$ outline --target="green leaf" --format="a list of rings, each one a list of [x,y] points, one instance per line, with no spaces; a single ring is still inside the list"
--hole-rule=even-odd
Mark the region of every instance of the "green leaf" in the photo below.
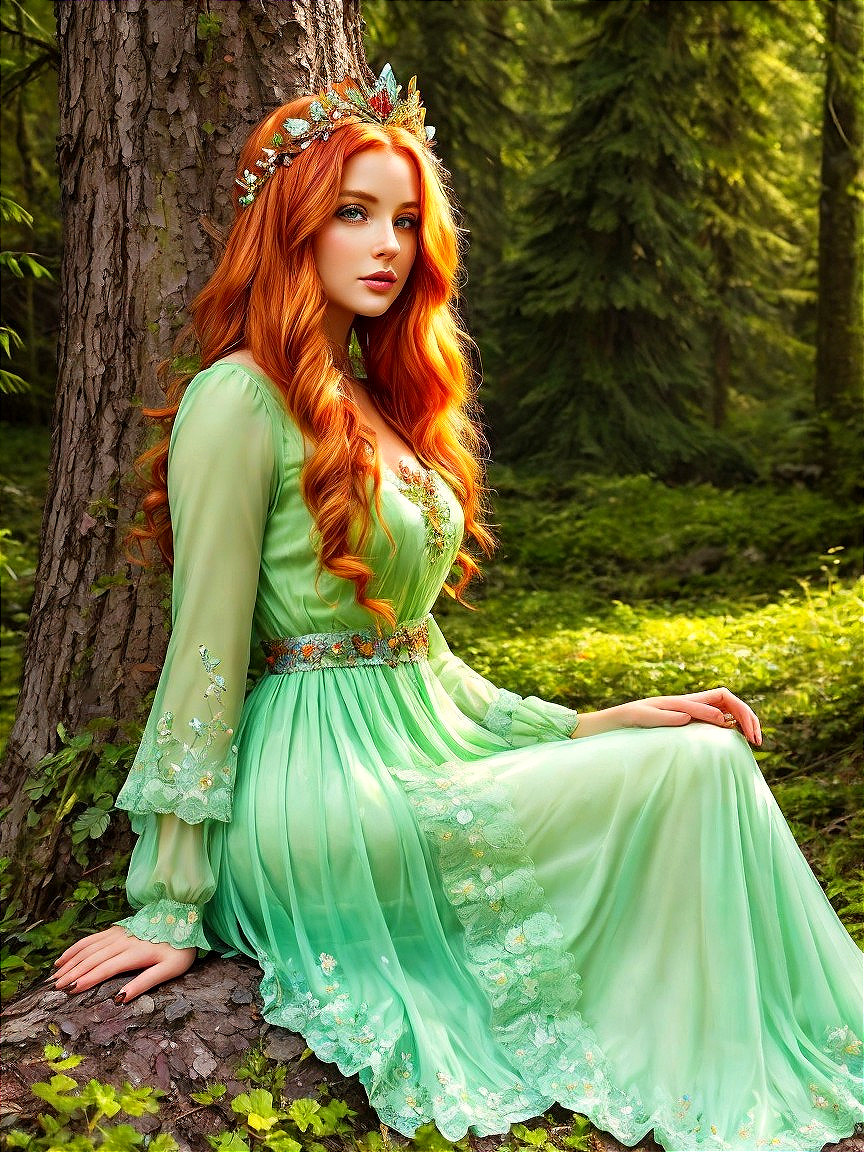
[[[190,1098],[196,1102],[204,1105],[208,1105],[225,1095],[226,1090],[226,1086],[222,1084],[215,1084],[204,1089],[203,1091],[195,1093],[190,1093]]]
[[[72,826],[72,843],[79,843],[88,837],[92,839],[99,839],[105,832],[110,824],[111,814],[100,807],[91,806],[77,817]]]
[[[319,1114],[325,1126],[325,1135],[345,1133],[351,1131],[351,1126],[345,1121],[356,1116],[356,1112],[350,1108],[344,1100],[338,1099],[332,1099],[325,1104],[321,1106]]]
[[[169,1134],[165,1133],[161,1133],[150,1141],[147,1147],[149,1152],[179,1152],[179,1146],[176,1140]]]
[[[208,1136],[208,1141],[213,1149],[217,1152],[250,1152],[250,1147],[247,1141],[238,1131],[230,1133],[224,1132],[216,1136]]]
[[[277,1123],[278,1117],[275,1115],[263,1117],[254,1112],[250,1112],[246,1118],[247,1125],[256,1133],[265,1132],[269,1132]]]
[[[435,1124],[431,1122],[420,1126],[417,1130],[413,1139],[414,1146],[422,1152],[435,1152],[453,1148],[453,1144],[440,1134]]]
[[[81,1103],[91,1103],[95,1105],[99,1114],[91,1122],[92,1126],[101,1115],[110,1118],[117,1114],[120,1110],[117,1090],[111,1085],[102,1083],[92,1078],[81,1092]]]
[[[5,220],[11,220],[32,227],[34,218],[25,208],[10,198],[4,195],[0,195],[0,219]]]
[[[547,1129],[540,1127],[529,1129],[523,1124],[513,1125],[512,1132],[518,1139],[531,1146],[540,1147],[547,1143],[549,1134]]]
[[[323,1133],[324,1126],[319,1115],[321,1105],[316,1101],[310,1098],[302,1098],[293,1102],[287,1110],[287,1115],[303,1133],[310,1127],[317,1136]]]
[[[23,278],[23,273],[17,260],[12,252],[0,252],[0,266],[6,267],[10,271],[18,278]]]
[[[33,1144],[33,1138],[22,1131],[18,1129],[14,1129],[6,1135],[6,1143],[8,1148],[18,1148],[27,1149]]]
[[[303,1145],[290,1136],[281,1129],[267,1134],[263,1141],[264,1145],[273,1152],[301,1152]],[[313,1146],[308,1146],[307,1152],[314,1152]]]
[[[589,1120],[578,1115],[574,1117],[570,1133],[563,1138],[563,1143],[577,1152],[589,1152],[590,1147],[589,1138],[592,1126]]]
[[[100,1152],[131,1152],[142,1144],[144,1139],[143,1135],[130,1125],[121,1124],[109,1129],[98,1128],[103,1135],[103,1140],[99,1147]]]
[[[131,1116],[140,1116],[146,1113],[155,1115],[159,1110],[159,1103],[157,1097],[162,1095],[161,1091],[148,1085],[133,1086],[127,1081],[120,1092],[119,1105],[122,1110]]]
[[[77,1081],[65,1075],[58,1074],[53,1076],[49,1082],[36,1082],[31,1087],[32,1093],[52,1106],[56,1111],[71,1114],[83,1103],[80,1095],[71,1096],[63,1094],[79,1087]]]
[[[255,1088],[247,1094],[241,1094],[232,1101],[232,1110],[248,1117],[253,1114],[260,1119],[279,1118],[279,1113],[273,1108],[273,1095],[265,1089]]]

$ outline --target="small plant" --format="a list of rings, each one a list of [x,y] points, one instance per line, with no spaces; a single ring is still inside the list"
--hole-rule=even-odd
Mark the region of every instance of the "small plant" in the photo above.
[[[38,1117],[41,1134],[29,1134],[21,1129],[14,1129],[7,1135],[7,1146],[35,1152],[50,1152],[61,1147],[75,1148],[75,1152],[89,1152],[98,1148],[104,1152],[131,1152],[145,1145],[145,1137],[132,1126],[126,1123],[108,1124],[115,1117],[122,1114],[132,1118],[159,1111],[159,1098],[165,1094],[159,1089],[146,1086],[133,1086],[127,1082],[120,1089],[93,1079],[83,1086],[67,1072],[79,1066],[83,1058],[67,1052],[58,1045],[47,1045],[42,1054],[53,1074],[48,1081],[34,1083],[31,1087],[33,1094],[48,1106]],[[158,1135],[146,1142],[148,1152],[177,1152],[178,1145],[170,1135]]]

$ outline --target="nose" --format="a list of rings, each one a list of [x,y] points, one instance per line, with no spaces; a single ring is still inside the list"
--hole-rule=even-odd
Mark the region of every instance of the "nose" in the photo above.
[[[376,258],[393,259],[400,253],[401,247],[397,232],[390,220],[382,222],[380,229],[376,233],[373,251]]]

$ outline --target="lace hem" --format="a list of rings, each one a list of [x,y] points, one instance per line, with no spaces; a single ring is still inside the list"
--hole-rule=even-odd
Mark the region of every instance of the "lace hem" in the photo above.
[[[491,1003],[493,1034],[524,1077],[541,1095],[586,1115],[624,1143],[635,1143],[652,1127],[637,1094],[618,1089],[596,1038],[575,1007],[582,994],[573,956],[562,946],[563,932],[540,887],[515,812],[492,775],[476,765],[458,763],[415,769],[393,769],[415,808],[420,824],[437,853],[446,895],[463,925],[468,966]]]
[[[553,1101],[514,1078],[514,1083],[495,1091],[469,1092],[465,1085],[439,1069],[436,1075],[441,1091],[431,1092],[419,1081],[417,1055],[401,1027],[384,1032],[381,1017],[371,1012],[366,1001],[356,1005],[331,977],[327,986],[334,991],[315,995],[306,979],[294,968],[277,972],[269,957],[258,955],[264,974],[260,987],[264,1002],[263,1017],[270,1023],[300,1033],[321,1061],[334,1062],[344,1076],[359,1074],[372,1106],[382,1122],[406,1136],[413,1136],[419,1126],[433,1120],[443,1137],[454,1142],[462,1137],[472,1125],[482,1134],[505,1133],[512,1123],[541,1114]],[[336,964],[334,958],[321,954],[329,977]]]
[[[168,943],[178,948],[195,947],[204,950],[210,949],[201,924],[201,914],[198,905],[163,899],[145,905],[132,916],[117,922],[129,934],[139,939],[151,942]]]
[[[340,986],[338,958],[321,952],[313,986],[294,966],[277,971],[270,958],[260,955],[265,1020],[299,1033],[322,1060],[335,1062],[344,1075],[358,1074],[380,1119],[408,1138],[430,1120],[449,1141],[460,1140],[471,1127],[479,1135],[506,1132],[512,1123],[540,1115],[554,1102],[589,1117],[594,1124],[632,1147],[652,1130],[663,1147],[694,1152],[704,1149],[780,1149],[805,1152],[851,1135],[857,1122],[853,1075],[861,1057],[861,1041],[845,1026],[828,1033],[823,1050],[837,1063],[837,1075],[830,1084],[811,1085],[812,1114],[808,1121],[767,1137],[753,1131],[752,1117],[744,1116],[735,1133],[720,1134],[691,1096],[659,1102],[649,1116],[638,1096],[618,1089],[596,1038],[575,1007],[581,993],[573,956],[563,948],[561,928],[546,902],[512,807],[493,777],[474,768],[469,784],[465,784],[465,763],[414,770],[393,770],[418,812],[418,818],[439,856],[445,892],[464,926],[469,967],[490,1000],[493,1034],[516,1068],[512,1083],[493,1092],[465,1086],[443,1071],[435,1072],[441,1091],[431,1091],[421,1081],[413,1036],[400,1025],[385,1030],[382,1018],[364,1001],[357,1004]]]
[[[229,742],[234,730],[223,722],[223,695],[227,688],[224,678],[216,673],[220,661],[211,657],[206,647],[201,644],[199,652],[208,680],[204,696],[212,713],[208,722],[193,716],[187,723],[194,733],[191,743],[183,742],[174,732],[175,713],[167,710],[154,721],[149,720],[131,770],[115,802],[116,807],[137,815],[174,813],[187,823],[194,824],[210,819],[227,822],[231,819],[234,781],[236,777],[237,746]],[[220,707],[215,713],[209,701],[214,697]]]

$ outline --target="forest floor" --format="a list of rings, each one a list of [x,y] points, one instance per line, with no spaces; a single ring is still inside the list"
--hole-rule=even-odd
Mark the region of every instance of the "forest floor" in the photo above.
[[[485,676],[512,690],[591,710],[636,697],[727,684],[760,712],[766,739],[756,756],[798,841],[850,933],[864,944],[862,755],[860,723],[864,702],[860,624],[862,603],[861,550],[854,508],[804,488],[751,487],[724,491],[703,484],[671,488],[650,477],[529,477],[493,465],[489,473],[500,550],[468,597],[478,610],[471,613],[443,594],[434,612],[454,651]],[[0,593],[0,744],[4,743],[14,716],[46,485],[49,444],[48,432],[0,424]],[[28,926],[8,903],[3,916],[2,993],[6,1000],[46,973],[51,958],[81,932],[116,920],[122,904],[123,861],[114,861],[113,880],[97,887],[85,879],[74,880],[55,920]],[[510,1148],[613,1148],[607,1137],[551,1112],[540,1125],[516,1126],[508,1139]],[[315,1140],[315,1124],[284,1120],[293,1135],[282,1152],[351,1146],[370,1152],[387,1151],[388,1135],[346,1136],[335,1107]],[[240,1134],[212,1145],[230,1150],[258,1145],[269,1121],[244,1098],[236,1108]],[[271,1092],[278,1105],[278,1065],[247,1055],[246,1091]],[[451,1147],[433,1132],[413,1143],[424,1150]],[[71,1123],[57,1091],[48,1112]],[[45,1071],[67,1076],[58,1048]],[[86,1129],[94,1109],[79,1108]],[[154,1140],[151,1152],[170,1152]],[[862,1142],[843,1142],[851,1152]],[[98,836],[90,850],[98,858]],[[471,1141],[482,1152],[487,1142]]]

